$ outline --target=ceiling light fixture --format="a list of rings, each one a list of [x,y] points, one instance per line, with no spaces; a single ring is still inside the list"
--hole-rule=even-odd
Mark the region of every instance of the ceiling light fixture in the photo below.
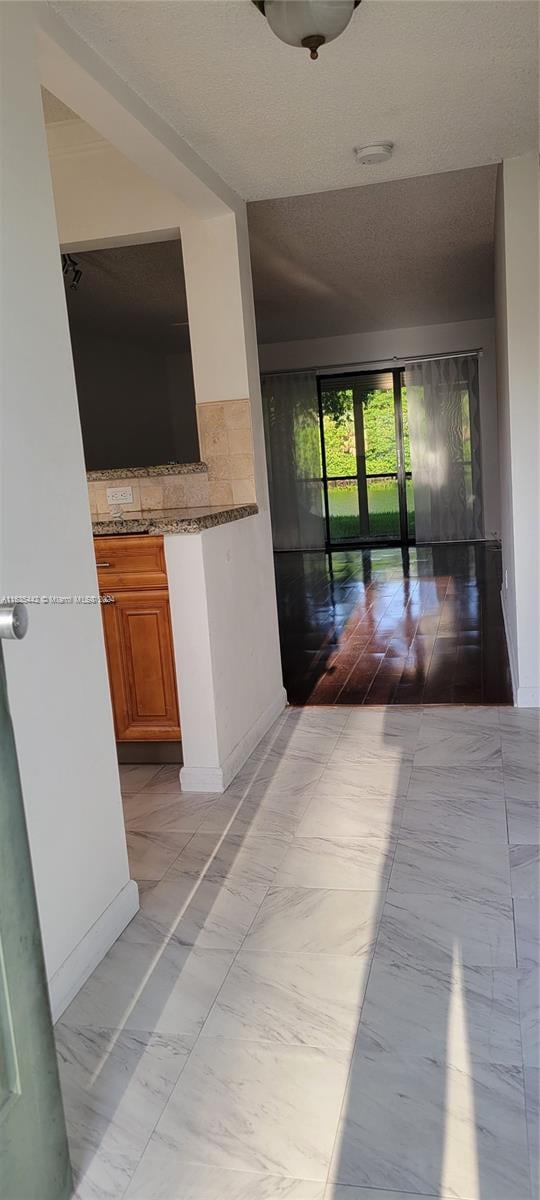
[[[270,27],[277,37],[288,45],[306,48],[310,51],[311,59],[316,60],[321,46],[337,38],[347,27],[360,0],[253,0],[254,4],[266,18]]]
[[[79,262],[70,253],[62,253],[61,258],[63,275],[66,280],[71,276],[71,281],[69,284],[70,290],[77,290],[82,276],[82,270],[79,266]]]

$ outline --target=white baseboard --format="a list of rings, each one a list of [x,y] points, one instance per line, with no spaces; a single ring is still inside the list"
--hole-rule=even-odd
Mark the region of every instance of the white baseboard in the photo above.
[[[53,1021],[57,1021],[75,996],[139,909],[139,894],[137,885],[134,880],[129,880],[52,977],[49,981],[49,992]]]
[[[213,768],[183,766],[180,771],[180,780],[181,790],[188,792],[213,792],[220,793],[224,791],[228,785],[224,783],[224,774],[222,769],[217,767]]]
[[[279,694],[250,728],[219,767],[207,767],[183,766],[180,772],[181,787],[184,791],[203,792],[224,792],[240,770],[262,738],[277,719],[286,706],[287,700],[285,689],[281,688]]]
[[[523,708],[540,708],[540,686],[520,686],[516,653],[516,649],[510,637],[505,604],[505,590],[501,589],[501,600],[506,640],[508,650],[514,707]]]
[[[515,699],[516,706],[520,708],[540,708],[540,687],[518,687]]]
[[[519,689],[518,682],[518,671],[516,653],[516,649],[511,638],[507,616],[505,601],[505,591],[503,587],[501,590],[501,603],[507,648],[509,660],[513,699],[516,706],[517,702],[517,697]]]

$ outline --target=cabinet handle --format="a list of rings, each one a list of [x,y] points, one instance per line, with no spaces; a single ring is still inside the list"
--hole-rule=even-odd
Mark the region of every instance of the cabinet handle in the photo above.
[[[106,562],[96,562],[96,567],[99,568],[106,568],[110,567],[111,564],[109,562],[105,561]]]

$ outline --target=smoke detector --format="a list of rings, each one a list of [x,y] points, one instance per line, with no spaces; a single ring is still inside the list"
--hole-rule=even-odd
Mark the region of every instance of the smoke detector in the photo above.
[[[354,155],[358,163],[364,165],[369,165],[378,164],[389,160],[392,155],[393,149],[393,143],[389,142],[369,145],[354,148]]]

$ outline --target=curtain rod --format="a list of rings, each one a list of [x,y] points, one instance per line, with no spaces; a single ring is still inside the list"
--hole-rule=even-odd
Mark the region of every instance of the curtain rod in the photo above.
[[[378,366],[381,370],[390,369],[404,363],[409,363],[466,357],[473,355],[483,356],[483,347],[457,352],[433,353],[424,355],[383,357],[371,360],[357,361],[349,363],[330,364],[326,366],[309,366],[292,368],[282,368],[277,370],[267,369],[261,372],[261,375],[270,375],[287,374],[312,371],[319,375],[337,374],[361,369],[365,367]]]

